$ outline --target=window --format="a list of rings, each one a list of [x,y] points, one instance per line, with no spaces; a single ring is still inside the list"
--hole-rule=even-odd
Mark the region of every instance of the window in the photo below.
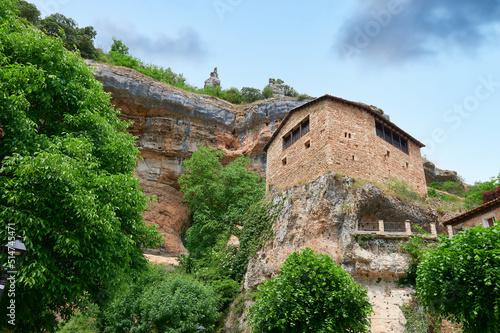
[[[284,166],[288,163],[287,162],[286,156],[282,161],[282,165]]]
[[[307,140],[305,143],[305,147],[306,149],[310,148],[311,142],[310,144],[310,140]]]
[[[494,226],[495,218],[494,216],[486,219],[485,220],[484,226],[487,227],[492,227]]]
[[[407,139],[404,138],[400,135],[381,123],[377,121],[375,122],[376,128],[376,135],[388,142],[394,146],[407,154],[409,153],[408,150],[408,144]]]
[[[294,143],[299,140],[302,136],[309,132],[310,128],[309,117],[308,115],[305,119],[284,136],[283,137],[283,150],[287,149],[289,147]]]

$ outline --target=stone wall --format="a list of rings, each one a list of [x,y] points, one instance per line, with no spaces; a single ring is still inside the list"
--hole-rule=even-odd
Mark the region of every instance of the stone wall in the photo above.
[[[376,135],[375,124],[375,116],[361,108],[329,99],[326,99],[309,105],[294,112],[269,146],[267,160],[268,165],[267,174],[267,183],[268,187],[284,188],[305,183],[328,171],[344,174],[373,181],[380,182],[392,177],[396,177],[404,181],[416,191],[422,194],[426,193],[425,175],[423,170],[420,149],[414,141],[408,139],[409,154],[407,154]],[[287,149],[282,150],[282,137],[307,116],[310,120],[310,131]],[[305,143],[310,140],[310,147],[306,148]],[[286,159],[286,165],[282,162]]]

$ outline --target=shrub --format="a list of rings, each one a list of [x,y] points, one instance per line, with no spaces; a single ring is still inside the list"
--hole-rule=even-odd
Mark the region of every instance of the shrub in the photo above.
[[[267,85],[262,91],[262,94],[265,99],[267,99],[273,97],[274,93],[274,92],[271,86]]]
[[[308,248],[291,254],[282,265],[279,276],[267,281],[259,287],[259,291],[256,296],[256,303],[249,308],[249,320],[252,325],[252,332],[369,332],[370,326],[370,321],[368,317],[373,310],[367,296],[367,291],[355,282],[351,276],[332,260],[329,256],[315,253],[312,249]]]
[[[262,94],[260,90],[256,88],[246,87],[241,88],[241,93],[243,101],[247,103],[251,103],[254,102],[263,98]]]
[[[417,290],[419,297],[428,310],[451,320],[462,322],[465,333],[491,333],[500,331],[500,225],[489,228],[476,227],[464,231],[449,239],[444,237],[441,243],[435,250],[431,251],[417,269]]]
[[[135,282],[127,285],[116,295],[104,311],[105,321],[104,332],[129,332],[144,333],[155,332],[159,333],[168,332],[188,333],[195,332],[198,326],[203,325],[209,333],[214,331],[215,325],[220,316],[218,310],[219,298],[212,288],[206,286],[189,275],[181,275],[174,273],[170,273],[161,267],[153,266],[150,271],[145,274]]]

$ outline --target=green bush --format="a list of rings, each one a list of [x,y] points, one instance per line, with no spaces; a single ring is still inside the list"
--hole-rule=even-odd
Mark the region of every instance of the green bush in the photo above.
[[[255,101],[263,99],[263,98],[262,94],[260,90],[256,88],[247,87],[243,87],[241,90],[241,94],[244,102],[249,103],[255,102]]]
[[[198,326],[202,325],[210,332],[214,332],[216,323],[220,316],[218,309],[220,299],[212,288],[206,286],[189,275],[182,275],[171,273],[159,266],[155,267],[134,282],[126,285],[115,296],[110,303],[104,310],[104,332],[114,333],[129,332],[144,333],[155,332],[188,333],[195,332]]]
[[[465,333],[487,333],[500,332],[500,225],[489,228],[475,227],[459,233],[451,239],[443,238],[440,245],[428,254],[418,267],[416,283],[418,296],[429,311],[448,319],[461,322]]]
[[[256,303],[249,308],[249,319],[252,326],[252,332],[351,332],[370,332],[370,321],[368,317],[372,311],[372,307],[368,299],[366,289],[355,283],[352,277],[338,265],[327,255],[318,254],[308,248],[291,254],[282,265],[279,276],[265,282],[260,286],[256,298]]]
[[[270,98],[274,96],[274,92],[271,86],[267,85],[262,91],[262,95],[264,99],[266,99]]]

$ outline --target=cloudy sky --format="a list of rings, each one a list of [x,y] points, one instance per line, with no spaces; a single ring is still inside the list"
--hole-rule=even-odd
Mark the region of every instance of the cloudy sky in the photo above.
[[[425,144],[423,153],[440,168],[455,170],[469,183],[488,180],[500,173],[500,61],[500,0],[318,0],[307,4],[303,1],[223,0],[145,0],[141,1],[113,0],[32,0],[44,16],[57,12],[74,19],[81,27],[91,25],[97,30],[96,46],[109,50],[113,37],[120,39],[130,48],[130,53],[146,62],[172,68],[174,72],[184,74],[190,84],[200,87],[216,65],[223,88],[248,86],[262,89],[271,77],[280,78],[300,92],[319,97],[328,94],[377,106],[391,116],[391,120]]]

